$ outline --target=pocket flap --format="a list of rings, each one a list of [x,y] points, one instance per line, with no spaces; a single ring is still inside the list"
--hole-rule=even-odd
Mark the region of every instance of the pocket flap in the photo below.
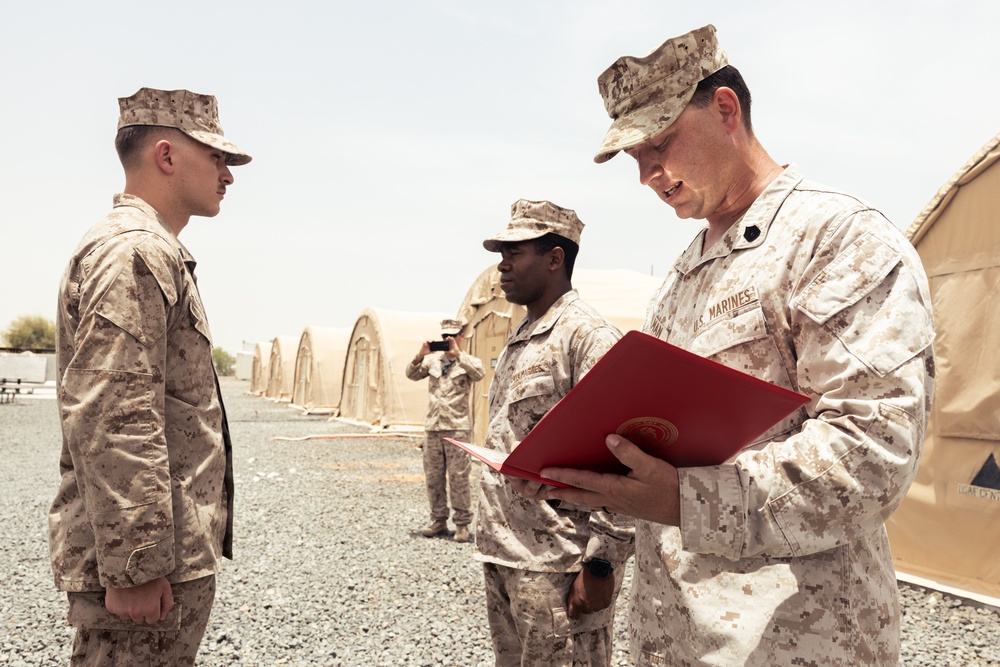
[[[192,322],[195,329],[204,336],[211,345],[212,339],[206,315],[199,298],[195,295],[190,300],[190,310]]]
[[[744,343],[766,337],[767,331],[764,314],[761,308],[757,306],[729,318],[717,320],[696,336],[686,347],[690,352],[708,358],[728,348]]]
[[[837,313],[861,300],[883,281],[903,259],[900,252],[871,233],[867,233],[856,241],[812,280],[794,300],[791,305],[804,313],[819,324],[824,324]]]
[[[509,392],[509,399],[511,403],[530,398],[540,396],[547,396],[552,395],[555,391],[555,383],[551,375],[546,373],[529,376],[519,380],[511,385]]]
[[[157,277],[138,253],[134,253],[128,263],[124,265],[96,305],[94,311],[99,315],[133,337],[145,347],[150,347],[163,336],[166,330],[166,297]]]

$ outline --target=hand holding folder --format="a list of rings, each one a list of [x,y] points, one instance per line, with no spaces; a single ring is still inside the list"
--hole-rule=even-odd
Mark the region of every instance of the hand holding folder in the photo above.
[[[540,470],[551,467],[573,468],[621,474],[628,472],[604,444],[607,434],[618,433],[649,453],[677,467],[715,465],[729,460],[787,416],[809,402],[808,397],[699,356],[638,331],[628,332],[536,425],[510,454],[451,439],[446,439],[502,474],[564,487],[568,485],[540,476]]]

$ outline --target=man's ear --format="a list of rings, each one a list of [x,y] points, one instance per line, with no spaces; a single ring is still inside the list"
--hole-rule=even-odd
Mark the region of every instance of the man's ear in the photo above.
[[[726,134],[731,134],[741,126],[742,109],[738,98],[735,92],[731,89],[727,87],[721,87],[715,90],[713,101],[720,115]]]
[[[175,168],[173,163],[174,149],[170,141],[166,139],[160,139],[154,146],[154,163],[158,169],[167,174],[173,174]]]
[[[561,270],[565,262],[565,252],[563,248],[556,246],[550,253],[550,262],[548,267],[550,271]]]

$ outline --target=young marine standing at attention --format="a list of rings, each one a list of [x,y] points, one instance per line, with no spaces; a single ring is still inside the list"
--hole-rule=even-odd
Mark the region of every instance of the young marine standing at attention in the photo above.
[[[57,588],[68,592],[68,623],[76,628],[71,665],[193,665],[213,605],[219,560],[232,557],[233,495],[232,446],[211,353],[211,336],[194,273],[196,261],[177,238],[192,216],[215,217],[233,177],[230,167],[248,163],[252,158],[223,137],[215,97],[185,91],[143,88],[119,102],[121,112],[115,145],[126,176],[124,192],[115,196],[113,211],[86,233],[69,262],[60,287],[57,320],[58,401],[63,433],[60,486],[49,514],[51,560]]]

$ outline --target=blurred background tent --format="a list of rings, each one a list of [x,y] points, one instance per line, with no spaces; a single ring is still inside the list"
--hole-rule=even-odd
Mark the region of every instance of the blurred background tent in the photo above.
[[[991,604],[1000,604],[1000,472],[997,465],[1000,454],[1000,160],[1000,135],[995,137],[943,186],[906,232],[922,258],[929,279],[936,326],[936,389],[921,464],[911,489],[887,524],[895,565],[902,579],[917,577],[925,579],[935,588],[953,588],[974,596],[987,596]]]
[[[350,335],[345,362],[338,414],[340,418],[365,423],[384,428],[403,426],[422,427],[428,407],[428,382],[414,382],[405,377],[406,366],[417,354],[424,340],[440,338],[440,321],[454,316],[448,313],[418,313],[366,308],[358,318]]]
[[[293,383],[292,404],[314,414],[335,411],[340,399],[344,367],[351,330],[347,328],[330,328],[307,326],[300,337],[295,360]]]
[[[252,364],[250,392],[255,395],[264,395],[267,389],[267,385],[269,376],[269,369],[272,343],[268,341],[257,342],[254,348]]]
[[[267,386],[264,396],[280,401],[290,402],[292,395],[295,365],[295,357],[298,345],[298,337],[292,336],[276,336],[272,341]]]
[[[499,273],[493,263],[473,281],[459,309],[457,317],[467,324],[465,350],[482,360],[486,374],[484,379],[474,385],[472,400],[473,442],[483,446],[488,424],[488,411],[487,398],[497,359],[509,335],[526,314],[525,307],[508,303],[499,285]],[[642,327],[648,302],[664,279],[629,270],[592,270],[576,268],[571,282],[581,296],[623,332]]]

